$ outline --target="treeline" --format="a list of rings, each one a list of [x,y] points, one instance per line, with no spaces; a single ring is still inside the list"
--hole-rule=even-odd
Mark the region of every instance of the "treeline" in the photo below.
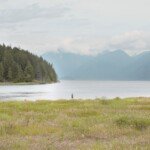
[[[57,80],[57,76],[55,71],[52,65],[47,62],[41,57],[34,55],[29,52],[16,47],[12,48],[11,46],[6,46],[3,44],[4,45],[0,45],[0,82],[33,82],[35,81],[47,83],[45,82],[56,82]]]

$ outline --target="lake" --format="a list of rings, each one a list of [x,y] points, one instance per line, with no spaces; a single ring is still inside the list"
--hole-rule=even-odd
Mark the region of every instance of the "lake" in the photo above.
[[[73,94],[75,99],[81,98],[84,99],[88,99],[88,98],[92,99],[105,97],[106,98],[110,98],[119,97],[123,98],[128,97],[142,97],[140,96],[146,97],[150,97],[150,81],[61,81],[61,82],[53,84],[30,85],[12,85],[0,86],[0,100],[40,100],[45,99],[49,100],[66,99],[70,99],[71,97],[72,92]]]

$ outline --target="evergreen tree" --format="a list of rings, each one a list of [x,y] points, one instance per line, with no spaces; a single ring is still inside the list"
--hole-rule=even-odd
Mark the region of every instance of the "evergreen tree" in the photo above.
[[[25,77],[26,82],[31,82],[32,81],[34,76],[33,69],[33,68],[30,62],[28,62],[26,67],[25,68],[25,73],[24,71]]]
[[[36,80],[41,81],[43,80],[41,66],[40,68],[40,64],[37,64],[36,71]]]
[[[0,82],[5,82],[3,81],[12,82],[31,82],[36,80],[42,82],[57,82],[57,76],[55,71],[52,65],[48,63],[42,58],[32,54],[29,52],[15,47],[13,48],[10,46],[6,46],[3,44],[4,45],[0,45]]]
[[[8,80],[8,81],[12,81],[12,71],[10,67],[9,66],[8,73],[8,78],[7,76]]]
[[[24,78],[24,74],[22,69],[20,65],[17,65],[17,75],[15,79],[16,82],[24,82],[25,81]]]

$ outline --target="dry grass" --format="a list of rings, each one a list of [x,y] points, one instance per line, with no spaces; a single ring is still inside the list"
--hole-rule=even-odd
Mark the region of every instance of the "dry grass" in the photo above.
[[[4,150],[8,150],[12,149],[17,150],[28,150],[26,149],[41,150],[58,149],[63,150],[78,149],[95,150],[104,149],[121,150],[126,149],[130,150],[135,149],[143,149],[147,150],[150,149],[150,98],[131,98],[122,100],[118,98],[110,101],[97,99],[98,100],[88,100],[84,101],[80,100],[76,100],[64,101],[66,100],[52,102],[52,101],[23,102],[0,102],[0,149]]]

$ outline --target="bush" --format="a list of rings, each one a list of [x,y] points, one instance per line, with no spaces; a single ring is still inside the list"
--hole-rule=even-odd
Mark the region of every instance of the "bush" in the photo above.
[[[145,129],[150,126],[150,120],[145,119],[141,118],[137,118],[122,116],[124,117],[121,117],[114,122],[120,127],[126,127],[124,126],[129,127],[127,126],[133,127],[138,130],[142,130]]]

